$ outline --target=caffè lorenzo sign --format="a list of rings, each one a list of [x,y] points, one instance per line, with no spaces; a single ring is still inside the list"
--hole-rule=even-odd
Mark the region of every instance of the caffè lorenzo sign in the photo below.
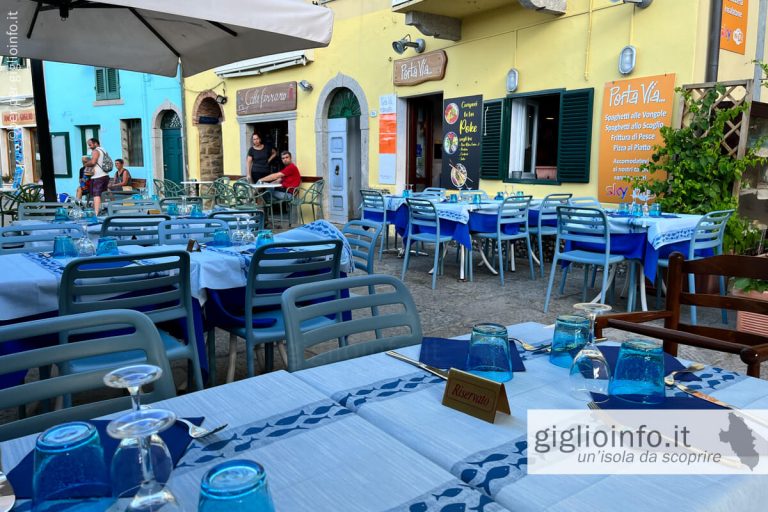
[[[289,82],[269,85],[267,86],[244,89],[237,91],[236,99],[237,115],[248,115],[268,113],[282,111],[296,110],[297,106],[297,82]]]
[[[394,61],[393,66],[393,81],[395,85],[400,85],[407,86],[416,85],[427,81],[440,80],[444,78],[447,61],[447,55],[442,49],[413,57]]]

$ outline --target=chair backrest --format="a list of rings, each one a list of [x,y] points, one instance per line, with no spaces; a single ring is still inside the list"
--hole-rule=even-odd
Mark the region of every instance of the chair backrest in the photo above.
[[[545,196],[539,208],[538,227],[541,228],[543,221],[554,220],[558,218],[557,209],[561,206],[567,206],[572,196],[572,193],[558,193]]]
[[[125,200],[121,202],[110,202],[107,206],[108,216],[128,215],[138,215],[142,214],[146,215],[149,210],[160,210],[160,205],[158,201],[140,199],[142,200],[134,199],[130,200]]]
[[[580,197],[571,197],[568,201],[569,206],[581,207],[598,208],[603,207],[596,197],[588,196],[582,196]]]
[[[4,254],[28,252],[49,252],[53,250],[55,236],[68,235],[75,239],[85,236],[85,232],[80,225],[69,223],[42,223],[26,225],[12,226],[0,228],[0,254]]]
[[[362,198],[362,204],[361,206],[364,213],[367,212],[384,213],[386,208],[382,192],[372,190],[364,189],[360,191]]]
[[[38,220],[42,221],[47,220],[53,220],[55,217],[55,213],[58,208],[64,208],[68,210],[74,206],[74,203],[42,202],[29,202],[19,204],[18,209],[18,220]]]
[[[596,244],[605,244],[605,254],[610,254],[610,234],[606,214],[602,209],[594,208],[582,208],[563,206],[559,206],[556,211],[557,217],[557,240],[555,246],[556,250],[560,251],[560,241],[566,241]]]
[[[725,229],[729,218],[733,214],[734,210],[724,210],[711,212],[702,217],[696,225],[689,250],[688,258],[693,260],[698,250],[705,249],[714,249],[716,254],[722,254],[722,248]]]
[[[167,198],[160,199],[159,204],[161,210],[166,211],[168,204],[175,203],[173,204],[181,205],[183,201],[181,197],[169,197]],[[203,200],[201,197],[193,196],[186,196],[186,201],[188,205],[199,205],[202,210],[203,204]]]
[[[0,327],[0,344],[49,335],[59,334],[62,344],[34,349],[0,356],[2,372],[4,374],[52,365],[61,366],[75,359],[129,352],[143,352],[147,363],[159,366],[164,373],[154,384],[152,390],[142,394],[142,402],[148,403],[175,397],[175,389],[172,374],[161,339],[155,326],[147,316],[136,311],[118,309],[43,319]],[[116,365],[89,372],[61,375],[43,380],[27,382],[0,390],[0,410],[70,394],[97,391],[104,389],[103,376],[120,366]],[[0,425],[0,442],[41,431],[53,425],[69,421],[84,420],[131,408],[131,399],[127,396],[98,401],[37,415]],[[89,340],[69,343],[70,335],[87,330]]]
[[[506,198],[499,208],[497,219],[497,234],[501,234],[505,226],[518,224],[520,228],[524,228],[527,232],[528,226],[528,210],[533,196],[513,196]]]
[[[344,225],[342,232],[345,236],[352,250],[353,261],[355,268],[362,270],[370,274],[374,274],[374,266],[376,253],[375,248],[382,231],[383,227],[381,223],[365,220],[353,220]]]
[[[288,360],[288,371],[295,371],[379,352],[417,344],[422,341],[422,331],[418,310],[408,289],[398,278],[382,275],[368,275],[299,285],[288,289],[282,296],[282,309],[285,320]],[[305,360],[305,350],[321,343],[339,339],[339,347],[321,353]],[[307,328],[311,321],[322,317],[333,318],[335,323],[323,322],[317,327]],[[359,288],[365,293],[342,298],[342,293],[346,290]],[[350,336],[357,335],[355,338],[368,333],[365,341],[347,341]],[[312,300],[317,297],[327,297],[324,301]],[[363,313],[369,314],[361,319]]]
[[[220,219],[202,218],[179,219],[162,221],[158,227],[160,245],[186,245],[191,238],[200,243],[212,241],[215,231],[222,229],[229,229],[227,222]]]
[[[488,194],[485,191],[477,189],[479,190],[460,190],[460,199],[465,200],[472,201],[474,195],[480,195],[482,200],[488,200],[489,198]]]
[[[409,234],[418,232],[420,228],[414,229],[414,227],[420,227],[435,228],[439,236],[439,220],[435,206],[431,201],[425,199],[413,198],[407,198],[406,202],[409,214]]]
[[[239,226],[243,229],[247,229],[253,231],[258,231],[264,229],[264,212],[261,210],[249,209],[226,210],[213,212],[208,217],[225,221],[228,224],[230,231],[237,229],[239,220]]]
[[[233,206],[236,204],[236,198],[233,187],[234,186],[230,186],[230,179],[225,177],[221,177],[216,179],[212,185],[212,191],[214,196],[214,202],[216,205]]]
[[[183,185],[182,185],[167,179],[163,179],[163,194],[165,198],[178,197],[185,194],[185,190]]]
[[[139,245],[146,246],[159,245],[159,223],[165,220],[170,220],[169,215],[137,215],[135,216],[125,215],[119,216],[110,216],[106,218],[102,224],[100,236],[103,237],[108,236],[115,237],[118,245]]]
[[[247,182],[237,181],[232,184],[232,188],[236,204],[241,205],[250,205],[255,204],[254,190]]]
[[[435,197],[444,198],[446,194],[446,189],[437,187],[427,187],[422,191],[414,194],[414,197]]]

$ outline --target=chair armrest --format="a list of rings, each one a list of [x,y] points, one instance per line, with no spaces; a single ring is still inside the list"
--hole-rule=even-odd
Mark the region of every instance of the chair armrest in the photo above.
[[[621,313],[598,316],[595,322],[595,337],[602,337],[602,330],[608,327],[609,320],[618,320],[640,324],[643,323],[656,320],[670,318],[672,315],[671,311],[661,310],[656,311]]]
[[[768,360],[768,344],[764,345],[760,345],[747,347],[742,349],[740,353],[740,356],[743,362],[747,364],[761,363]]]

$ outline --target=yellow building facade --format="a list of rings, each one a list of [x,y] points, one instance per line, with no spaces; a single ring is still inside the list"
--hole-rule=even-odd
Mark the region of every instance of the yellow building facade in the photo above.
[[[207,179],[216,175],[246,175],[245,160],[254,130],[279,150],[290,150],[303,175],[326,178],[326,214],[339,223],[355,215],[361,188],[386,188],[397,192],[410,183],[420,188],[440,185],[446,162],[454,166],[445,132],[446,100],[481,95],[482,119],[475,134],[481,141],[473,162],[483,169],[468,169],[469,174],[486,176],[470,186],[489,192],[520,190],[538,197],[557,192],[599,196],[598,170],[605,84],[621,80],[674,74],[673,86],[705,82],[710,0],[646,0],[640,5],[607,0],[334,0],[323,3],[336,14],[330,47],[255,60],[202,73],[186,80],[184,93],[188,148],[188,177]],[[744,54],[720,49],[718,81],[754,78],[754,60],[765,54],[765,38],[759,38],[759,0],[738,0],[747,22],[737,36]],[[619,72],[619,54],[626,45],[636,48],[635,66],[628,75]],[[423,54],[408,45],[400,56],[392,45],[407,36],[426,42]],[[568,141],[576,141],[576,167],[584,167],[566,176]],[[414,85],[395,85],[396,77],[410,81],[432,78]],[[516,89],[507,82],[512,68],[517,71]],[[582,110],[564,125],[573,105]],[[513,160],[524,166],[513,172]],[[579,98],[569,104],[571,91]],[[538,125],[525,120],[538,117]],[[579,137],[570,137],[575,126]]]

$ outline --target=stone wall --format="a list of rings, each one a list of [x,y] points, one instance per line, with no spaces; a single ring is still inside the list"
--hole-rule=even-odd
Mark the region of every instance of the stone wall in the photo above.
[[[221,125],[198,125],[200,156],[200,181],[211,181],[223,175],[223,163],[222,134]]]

